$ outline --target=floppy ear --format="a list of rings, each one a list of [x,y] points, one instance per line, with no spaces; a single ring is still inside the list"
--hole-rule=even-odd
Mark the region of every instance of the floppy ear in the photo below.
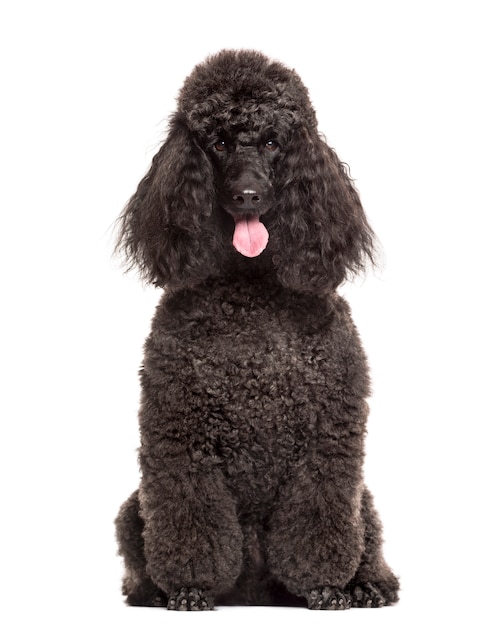
[[[218,228],[211,226],[214,198],[213,169],[206,155],[182,120],[175,116],[171,121],[167,139],[153,159],[150,169],[141,182],[119,218],[119,234],[116,249],[124,254],[127,264],[127,269],[138,268],[143,279],[159,286],[180,287],[205,278],[213,272],[221,245]]]
[[[345,166],[314,130],[310,131],[304,128],[299,130],[280,167],[280,203],[277,222],[271,226],[271,240],[279,243],[275,250],[274,259],[279,278],[284,285],[299,290],[318,293],[332,290],[351,275],[363,270],[368,261],[374,264],[374,234],[368,223],[357,192],[346,171]]]

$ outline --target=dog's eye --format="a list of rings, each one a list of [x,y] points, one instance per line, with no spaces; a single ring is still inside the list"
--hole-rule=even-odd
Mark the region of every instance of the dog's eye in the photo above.
[[[220,151],[218,152],[223,152],[227,150],[227,147],[225,141],[221,140],[218,140],[214,145],[215,150]]]
[[[265,143],[265,145],[266,149],[272,152],[276,151],[279,147],[279,144],[274,140],[270,140]]]

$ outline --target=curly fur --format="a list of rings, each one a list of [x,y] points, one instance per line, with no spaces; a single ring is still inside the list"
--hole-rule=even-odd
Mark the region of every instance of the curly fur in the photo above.
[[[118,541],[125,564],[124,592],[129,603],[189,610],[211,609],[216,603],[307,605],[314,610],[393,604],[397,600],[398,582],[382,557],[380,523],[362,476],[369,382],[366,360],[346,302],[334,292],[341,282],[374,260],[374,236],[344,165],[318,134],[316,117],[305,88],[296,73],[254,51],[223,51],[195,68],[182,87],[166,140],[121,216],[118,248],[145,279],[165,289],[146,342],[142,371],[140,487],[123,505],[116,520]],[[243,257],[232,244],[236,220],[259,216],[270,238],[263,253]]]

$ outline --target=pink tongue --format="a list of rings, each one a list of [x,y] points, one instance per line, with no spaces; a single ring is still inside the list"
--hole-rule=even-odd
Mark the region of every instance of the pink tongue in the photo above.
[[[233,239],[233,244],[237,251],[247,257],[255,257],[261,254],[266,247],[268,242],[269,236],[268,232],[264,225],[259,220],[259,216],[246,216],[242,217],[235,217],[235,229]]]

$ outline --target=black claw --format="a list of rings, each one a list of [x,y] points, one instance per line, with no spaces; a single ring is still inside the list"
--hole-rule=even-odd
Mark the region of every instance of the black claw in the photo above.
[[[167,605],[167,610],[193,611],[210,610],[213,606],[212,598],[206,597],[202,590],[195,588],[184,588],[186,587],[180,589],[178,593],[169,598]]]
[[[377,583],[361,583],[351,589],[351,594],[353,606],[364,608],[379,608],[385,606],[386,600],[382,592]]]
[[[349,608],[351,604],[350,598],[340,590],[334,587],[325,586],[327,587],[312,589],[306,596],[308,601],[308,608],[312,610],[341,610]]]

